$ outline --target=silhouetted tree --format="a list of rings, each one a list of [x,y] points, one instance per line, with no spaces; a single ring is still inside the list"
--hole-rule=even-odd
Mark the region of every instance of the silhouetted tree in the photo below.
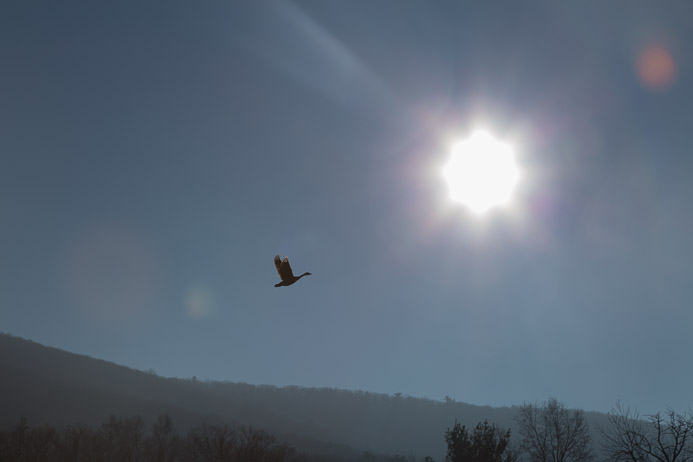
[[[526,404],[520,407],[517,421],[522,438],[520,449],[528,458],[529,462],[575,462],[588,461],[594,459],[588,426],[584,419],[584,413],[580,410],[569,410],[553,397],[540,406],[535,404]]]
[[[233,454],[236,448],[236,433],[227,425],[211,425],[203,424],[202,426],[192,429],[189,433],[185,444],[187,455],[192,462],[233,462]]]
[[[54,446],[52,442],[55,433],[55,429],[47,425],[40,426],[42,427],[33,428],[28,432],[28,436],[24,461],[29,462],[42,462],[52,460],[54,457]]]
[[[88,440],[91,438],[89,428],[85,425],[78,424],[74,425],[69,425],[57,430],[53,437],[52,441],[55,448],[55,460],[62,462],[76,462],[86,460]]]
[[[41,462],[53,459],[55,450],[54,446],[52,442],[55,433],[55,429],[47,425],[36,428],[29,427],[26,417],[21,417],[19,421],[12,432],[0,436],[0,462],[18,461],[27,462]]]
[[[281,462],[294,460],[297,458],[295,449],[287,444],[278,444],[275,437],[260,430],[253,429],[252,427],[241,427],[238,433],[238,449],[236,453],[236,460],[240,461],[255,462]]]
[[[103,447],[103,460],[110,462],[139,462],[143,460],[144,438],[144,423],[142,418],[138,416],[130,418],[117,418],[111,414],[108,421],[102,425],[100,431]]]
[[[456,422],[453,428],[446,431],[445,436],[447,448],[446,462],[514,462],[517,457],[516,452],[509,447],[510,437],[510,430],[504,431],[495,425],[485,422],[477,424],[471,436],[465,427]]]
[[[179,438],[176,434],[172,419],[168,413],[163,415],[159,415],[157,421],[152,425],[151,436],[147,441],[146,450],[147,460],[153,462],[171,462],[175,461],[178,448],[180,444]]]
[[[684,462],[693,460],[693,412],[689,410],[686,414],[678,414],[669,408],[665,414],[658,413],[646,416],[647,420],[641,420],[638,413],[618,403],[609,414],[610,427],[600,430],[603,440],[602,446],[605,453],[610,460],[617,462]]]
[[[28,445],[28,437],[29,429],[26,417],[22,416],[13,431],[3,436],[0,448],[0,462],[10,461],[25,459]]]
[[[252,427],[241,427],[239,434],[239,449],[238,454],[239,460],[246,460],[250,462],[260,461],[260,458],[270,450],[275,445],[275,437],[261,431],[252,430]]]
[[[278,443],[275,437],[263,431],[242,426],[237,432],[226,425],[203,425],[190,431],[185,439],[181,440],[175,432],[173,421],[167,413],[159,416],[152,426],[150,435],[145,437],[142,417],[120,418],[113,416],[96,429],[79,424],[56,428],[49,425],[33,428],[29,426],[26,418],[21,418],[13,430],[6,432],[0,431],[0,462],[152,462],[305,462],[306,458],[297,454],[295,448],[285,443]]]

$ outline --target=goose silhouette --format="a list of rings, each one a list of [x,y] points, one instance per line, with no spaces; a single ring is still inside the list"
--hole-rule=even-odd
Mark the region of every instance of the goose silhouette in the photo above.
[[[311,275],[311,272],[306,272],[298,276],[294,276],[292,269],[289,263],[288,257],[284,257],[282,261],[279,255],[274,256],[274,263],[280,278],[281,278],[281,282],[275,284],[275,287],[288,286],[293,284],[301,278],[307,275]]]

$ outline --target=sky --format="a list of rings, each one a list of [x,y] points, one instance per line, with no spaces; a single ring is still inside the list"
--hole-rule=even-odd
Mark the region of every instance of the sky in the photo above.
[[[165,376],[266,384],[345,388],[498,406],[556,398],[573,407],[607,412],[618,400],[647,414],[670,407],[682,412],[692,405],[693,198],[693,105],[691,5],[685,2],[460,2],[456,1],[50,2],[3,1],[0,7],[0,331]],[[451,199],[442,172],[453,144],[481,127],[513,147],[521,177],[511,203],[479,215]],[[289,257],[295,273],[312,272],[293,286],[276,288],[275,254]]]

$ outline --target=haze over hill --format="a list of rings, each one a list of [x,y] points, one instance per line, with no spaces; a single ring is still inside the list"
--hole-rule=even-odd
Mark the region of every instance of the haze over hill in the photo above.
[[[31,422],[57,425],[79,422],[95,425],[101,423],[108,415],[125,416],[141,415],[147,422],[152,422],[158,414],[168,412],[173,418],[179,431],[184,431],[202,423],[224,422],[259,427],[285,437],[300,450],[328,454],[347,454],[366,451],[376,453],[430,455],[442,461],[445,448],[444,433],[456,420],[470,427],[483,420],[514,429],[515,407],[497,408],[471,405],[449,399],[444,402],[401,395],[390,395],[326,388],[280,387],[227,382],[205,382],[194,379],[166,378],[109,362],[48,347],[6,334],[0,334],[0,406],[0,426],[7,428],[15,424],[20,416],[25,415]],[[605,425],[605,414],[586,413],[595,440],[597,425]]]

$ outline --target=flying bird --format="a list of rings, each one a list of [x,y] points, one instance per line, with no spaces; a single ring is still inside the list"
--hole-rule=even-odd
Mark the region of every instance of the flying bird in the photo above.
[[[279,255],[276,255],[274,259],[274,263],[278,273],[282,281],[276,284],[275,283],[275,287],[288,286],[293,284],[301,278],[307,275],[311,275],[311,272],[306,272],[299,276],[294,276],[293,272],[288,260],[288,257],[285,257],[282,261]]]

